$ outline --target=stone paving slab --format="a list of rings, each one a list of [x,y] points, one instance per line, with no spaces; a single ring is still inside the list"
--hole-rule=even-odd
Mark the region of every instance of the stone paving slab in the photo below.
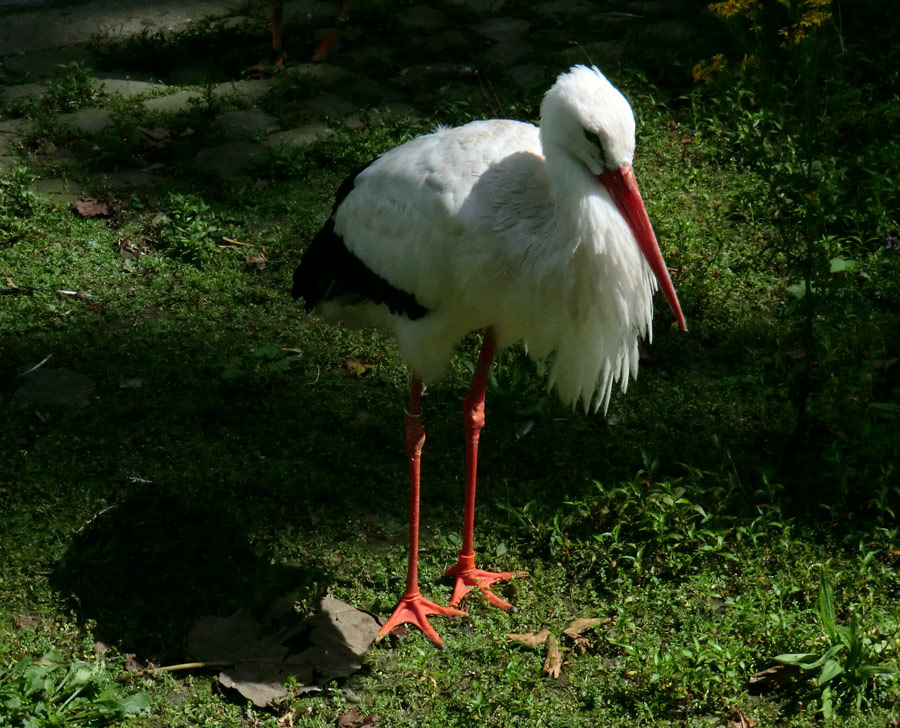
[[[83,197],[85,193],[80,184],[70,179],[52,177],[33,180],[29,187],[36,197],[50,204],[66,207],[70,206]]]
[[[143,104],[144,108],[148,111],[157,112],[168,114],[176,114],[183,113],[191,109],[192,104],[203,102],[203,94],[197,91],[187,90],[164,96],[161,96],[146,100]]]
[[[534,46],[521,38],[515,37],[510,39],[499,42],[486,51],[483,55],[488,62],[494,65],[508,67],[526,59],[533,54]]]
[[[288,78],[292,77],[308,79],[317,83],[326,88],[349,79],[353,76],[351,72],[337,66],[326,63],[304,63],[289,65],[282,70],[282,74]]]
[[[51,48],[28,52],[24,52],[2,58],[4,77],[12,77],[19,80],[24,79],[31,80],[51,77],[59,71],[60,66],[77,62],[88,64],[92,61],[93,55],[87,45],[73,45],[56,48]]]
[[[165,84],[141,81],[128,78],[97,78],[97,89],[108,95],[116,95],[126,98],[131,98],[145,94],[156,92],[168,88]]]
[[[506,17],[492,18],[476,24],[474,28],[477,33],[495,41],[504,41],[520,37],[531,28],[531,23],[523,19]]]
[[[231,97],[246,103],[256,103],[266,96],[275,86],[275,79],[245,79],[220,83],[214,86],[212,90],[212,96],[216,99]]]
[[[202,150],[195,157],[197,164],[205,171],[213,176],[226,179],[247,175],[255,167],[265,160],[268,155],[268,150],[261,144],[251,142],[242,141],[226,143]]]
[[[278,148],[297,148],[306,146],[333,133],[333,129],[324,124],[311,124],[271,134],[262,143],[265,147]]]
[[[46,9],[37,8],[31,11],[4,15],[0,24],[0,57],[80,45],[97,38],[118,39],[138,35],[143,32],[172,31],[182,29],[190,23],[209,16],[221,16],[238,9],[246,4],[241,0],[153,0],[149,3],[145,0],[90,0]]]
[[[216,125],[225,132],[227,136],[236,139],[265,136],[281,129],[276,119],[268,113],[259,109],[246,109],[226,112],[219,115],[216,120]]]
[[[334,131],[323,119],[352,127],[397,115],[414,116],[438,103],[469,102],[496,69],[501,69],[521,88],[545,90],[560,71],[575,63],[596,62],[602,69],[619,64],[625,52],[624,32],[638,29],[641,39],[668,38],[687,43],[692,36],[686,0],[628,0],[618,3],[589,0],[543,0],[530,6],[524,18],[502,0],[452,0],[471,20],[460,24],[425,0],[420,0],[393,19],[421,54],[419,63],[399,66],[400,51],[371,28],[351,21],[341,25],[340,44],[326,63],[290,63],[270,78],[248,78],[216,84],[205,92],[187,90],[140,100],[145,111],[177,115],[213,99],[217,106],[248,106],[216,114],[217,144],[196,153],[195,162],[215,177],[227,178],[247,174],[274,149],[301,147],[326,137]],[[268,3],[235,0],[73,0],[64,4],[4,14],[0,20],[0,81],[8,81],[16,74],[32,79],[47,77],[70,58],[90,60],[90,43],[148,33],[177,31],[210,16],[220,28],[264,27]],[[75,129],[84,138],[62,144],[51,160],[57,168],[84,166],[93,152],[90,139],[113,123],[109,109],[84,109],[57,117],[60,124]],[[320,30],[335,26],[336,0],[286,0],[285,11],[288,44],[299,37],[298,28]],[[103,95],[140,99],[168,89],[144,71],[137,79],[126,67],[95,81]],[[196,84],[220,72],[216,57],[194,58],[169,72],[167,82]],[[38,82],[0,88],[0,108],[48,95],[47,86]],[[36,180],[32,188],[47,201],[73,201],[82,193],[59,179]],[[572,23],[604,24],[604,38],[618,34],[618,39],[572,44]],[[160,176],[133,171],[106,180],[111,189],[157,184]],[[295,128],[282,128],[275,116],[256,107],[275,91]],[[0,168],[13,162],[14,137],[20,130],[0,127]],[[558,48],[552,69],[534,59],[538,48]],[[392,67],[376,81],[365,78],[368,67]],[[467,62],[445,60],[466,56]]]
[[[346,116],[359,110],[358,104],[339,95],[331,93],[325,93],[309,98],[300,100],[292,104],[292,108],[299,113],[311,118],[325,115],[336,116]]]
[[[101,178],[102,186],[114,192],[130,191],[136,189],[157,187],[163,184],[167,180],[163,176],[144,170],[127,170],[125,171],[105,174]]]
[[[510,69],[510,77],[515,84],[521,87],[533,87],[538,85],[549,86],[546,69],[541,64],[527,63],[525,64],[516,66]]]
[[[0,121],[0,140],[5,141],[9,140],[20,134],[22,130],[26,127],[27,122],[21,119],[9,119]]]
[[[109,109],[95,108],[88,108],[73,112],[57,115],[57,121],[62,125],[74,128],[77,131],[87,136],[93,136],[101,132],[112,124],[112,113]]]
[[[10,105],[23,100],[37,100],[45,97],[49,95],[49,91],[46,85],[38,83],[27,83],[12,86],[0,87],[0,104],[5,105]]]
[[[445,27],[448,23],[447,17],[439,11],[428,5],[419,5],[410,8],[404,12],[402,20],[403,27],[411,31],[435,31]]]

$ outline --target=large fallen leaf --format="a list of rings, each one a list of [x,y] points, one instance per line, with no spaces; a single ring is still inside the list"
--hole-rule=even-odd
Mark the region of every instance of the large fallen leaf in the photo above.
[[[379,719],[379,715],[375,714],[366,716],[361,713],[358,708],[354,708],[338,717],[337,728],[373,728]]]
[[[578,650],[583,655],[591,645],[591,640],[583,634],[598,624],[609,623],[611,619],[593,618],[581,618],[573,621],[563,632],[566,636],[573,640],[574,645]]]
[[[558,640],[551,636],[547,638],[547,653],[542,670],[543,674],[547,675],[555,679],[560,677],[562,666],[562,656]]]
[[[110,215],[110,210],[108,204],[92,198],[82,198],[74,204],[74,209],[80,216],[85,218],[106,217]]]
[[[573,621],[567,628],[563,630],[563,633],[573,639],[580,637],[584,632],[598,624],[610,621],[600,618],[581,618]]]
[[[349,675],[361,669],[363,655],[377,635],[380,625],[374,617],[326,594],[317,604],[310,615],[304,617],[293,610],[293,600],[285,599],[274,605],[259,619],[242,610],[228,617],[204,617],[195,624],[188,637],[188,648],[194,658],[202,662],[231,665],[220,672],[219,679],[224,686],[233,688],[260,707],[275,704],[288,694],[283,685],[288,676],[293,675],[303,692],[312,690],[336,678]]]
[[[748,717],[742,714],[738,709],[734,709],[734,713],[729,717],[728,728],[754,728],[757,724],[756,719]]]
[[[507,635],[508,642],[513,642],[521,644],[533,649],[538,647],[546,643],[551,631],[547,629],[543,629],[539,632],[535,633],[512,633]]]

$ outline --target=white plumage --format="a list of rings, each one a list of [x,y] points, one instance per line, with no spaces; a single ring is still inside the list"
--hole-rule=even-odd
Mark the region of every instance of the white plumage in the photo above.
[[[330,321],[375,326],[394,335],[416,383],[440,378],[458,341],[473,330],[486,329],[500,347],[522,340],[535,360],[555,354],[549,382],[568,405],[607,409],[613,385],[620,381],[623,392],[638,367],[638,340],[651,335],[652,295],[659,282],[682,327],[684,319],[631,171],[635,125],[629,103],[596,68],[577,66],[559,78],[542,101],[540,128],[512,120],[479,121],[421,136],[386,153],[343,184],[331,216],[295,272],[294,292]],[[483,397],[474,383],[469,396]]]
[[[334,211],[334,232],[364,265],[397,289],[411,294],[430,313],[416,320],[391,313],[387,304],[346,295],[318,303],[326,320],[377,327],[393,334],[410,369],[427,383],[440,378],[458,341],[471,331],[494,326],[500,347],[522,340],[535,360],[556,352],[550,379],[565,403],[606,408],[614,382],[621,381],[623,392],[638,367],[637,339],[651,336],[652,298],[656,283],[627,223],[596,175],[631,163],[634,149],[634,122],[628,102],[597,70],[580,66],[560,77],[542,104],[541,129],[525,123],[501,120],[480,121],[422,136],[384,154],[357,175],[352,190]],[[603,148],[586,138],[585,130],[600,135]]]

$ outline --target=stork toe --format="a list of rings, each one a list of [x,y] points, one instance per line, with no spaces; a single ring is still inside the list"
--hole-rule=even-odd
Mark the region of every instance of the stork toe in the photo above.
[[[475,568],[473,559],[464,557],[460,555],[458,563],[446,571],[446,575],[456,578],[449,606],[456,607],[471,592],[477,589],[483,598],[492,605],[505,611],[515,612],[515,607],[495,594],[490,588],[493,584],[508,581],[514,578],[518,578],[527,576],[526,572],[521,571],[509,572],[494,572]]]
[[[443,607],[424,598],[420,593],[405,595],[395,609],[391,616],[380,630],[376,641],[380,641],[395,628],[403,624],[410,624],[424,633],[437,647],[443,647],[444,643],[437,632],[429,623],[428,616],[432,615],[445,616],[468,616],[466,612],[452,607]]]

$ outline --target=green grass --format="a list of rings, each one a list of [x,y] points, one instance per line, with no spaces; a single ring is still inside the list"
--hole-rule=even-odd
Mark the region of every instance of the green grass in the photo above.
[[[606,419],[563,409],[520,349],[503,352],[494,366],[480,464],[476,546],[486,567],[529,572],[501,589],[520,611],[510,615],[470,602],[470,621],[434,620],[448,647],[438,652],[420,633],[372,647],[361,673],[271,711],[254,709],[216,683],[215,674],[124,670],[131,660],[158,665],[184,662],[187,631],[196,620],[293,592],[303,605],[320,589],[386,618],[402,590],[405,576],[406,492],[402,422],[408,377],[392,343],[375,333],[344,331],[307,316],[289,296],[290,273],[329,209],[333,192],[347,171],[431,126],[491,115],[487,99],[443,105],[424,119],[395,118],[342,130],[302,151],[272,153],[247,181],[211,181],[192,161],[196,151],[219,140],[213,114],[236,106],[233,99],[198,105],[179,119],[148,115],[138,104],[95,97],[81,68],[63,68],[47,103],[11,110],[32,122],[18,168],[0,178],[0,554],[0,726],[21,724],[25,704],[36,725],[78,725],[59,712],[71,694],[56,687],[65,675],[83,688],[78,709],[150,704],[133,726],[272,726],[289,711],[295,726],[330,726],[354,706],[383,726],[723,726],[740,713],[764,725],[878,727],[900,718],[897,440],[897,251],[870,243],[875,229],[833,228],[820,256],[829,264],[819,273],[815,348],[805,349],[796,260],[786,243],[785,201],[773,198],[770,170],[757,161],[731,158],[725,90],[684,93],[693,57],[680,58],[681,77],[661,60],[664,50],[637,72],[612,74],[632,101],[639,121],[636,171],[690,325],[684,335],[662,311],[639,379],[613,401]],[[426,394],[421,584],[427,596],[446,603],[450,589],[442,575],[458,549],[462,499],[461,401],[478,341],[464,341],[444,381]],[[112,217],[87,220],[39,201],[28,189],[29,179],[59,169],[48,147],[84,144],[53,122],[55,112],[96,104],[112,106],[115,125],[93,142],[102,150],[68,173],[88,181],[105,200],[101,174],[158,162],[165,182],[145,192],[116,195]],[[95,386],[87,406],[10,408],[25,370],[46,359],[45,368],[76,370]],[[583,653],[562,637],[564,664],[557,680],[542,675],[543,653],[507,643],[506,633],[549,630],[557,636],[577,617],[602,617]],[[508,115],[534,120],[540,95],[513,89],[500,69],[489,78]],[[808,667],[826,653],[829,658],[774,690],[750,678],[792,655]],[[298,82],[280,81],[263,106],[288,122]],[[134,130],[160,125],[172,131],[172,143],[154,148]],[[203,50],[244,42],[205,26]],[[99,59],[112,67],[132,51],[111,47]],[[385,4],[361,4],[366,23],[383,17]],[[167,49],[193,48],[192,37],[165,39]],[[29,692],[22,675],[30,677],[57,681]],[[878,163],[887,171],[896,163],[888,145]],[[348,359],[373,366],[362,375],[345,366]],[[220,248],[222,236],[256,247]],[[859,219],[849,201],[841,220]],[[234,46],[228,64],[244,63]]]

